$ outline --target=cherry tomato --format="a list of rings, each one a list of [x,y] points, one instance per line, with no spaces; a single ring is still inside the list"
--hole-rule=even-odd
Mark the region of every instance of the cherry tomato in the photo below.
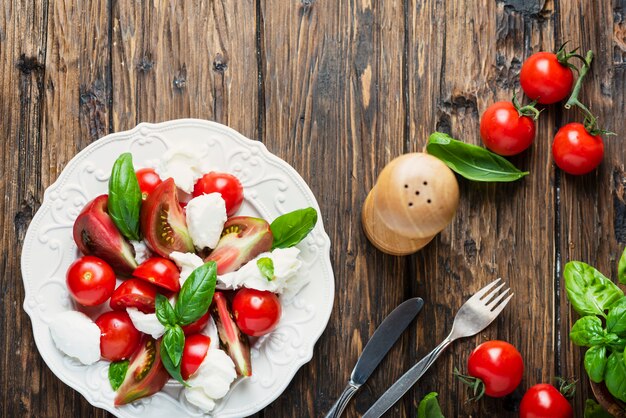
[[[184,381],[187,379],[196,372],[206,356],[211,341],[209,337],[202,334],[195,334],[186,336],[181,363],[181,375]]]
[[[588,173],[594,170],[602,162],[604,151],[604,145],[600,135],[593,135],[589,133],[581,123],[570,123],[560,128],[555,137],[552,146],[552,152],[554,160],[557,166],[567,173],[575,175],[580,175]]]
[[[522,399],[520,406],[520,418],[573,418],[573,409],[565,397],[553,386],[549,384],[538,384],[533,386],[527,391]]]
[[[97,318],[95,322],[101,330],[100,346],[101,350],[101,356],[110,361],[117,361],[129,358],[139,346],[141,338],[141,334],[134,326],[128,314],[123,311],[111,311],[103,314]]]
[[[180,272],[176,265],[171,261],[167,259],[158,257],[152,257],[145,261],[134,270],[133,276],[147,281],[162,288],[176,292],[180,290]]]
[[[206,174],[195,183],[193,194],[194,197],[215,192],[220,193],[225,202],[227,215],[229,217],[235,214],[240,207],[243,201],[243,188],[237,177],[227,173],[211,172]]]
[[[501,397],[512,393],[522,380],[524,367],[522,357],[516,348],[508,342],[493,340],[479,345],[470,355],[468,361],[468,369],[469,375],[481,379],[485,386],[485,394],[491,397]]]
[[[86,306],[93,306],[98,305],[106,301],[112,294],[115,288],[116,278],[114,271],[108,264],[101,259],[93,256],[85,256],[75,261],[69,268],[66,275],[66,281],[69,292],[73,299],[80,304]]]
[[[279,322],[282,310],[280,303],[276,295],[272,292],[243,288],[237,292],[233,300],[233,313],[237,325],[242,332],[251,336],[261,336],[266,334],[273,330]]]
[[[154,169],[150,168],[145,168],[137,171],[136,174],[139,185],[142,195],[144,201],[147,197],[162,181]]]
[[[137,279],[127,279],[114,291],[111,297],[110,306],[113,309],[122,311],[130,307],[136,308],[145,313],[154,313],[157,288],[151,284],[143,280]]]
[[[573,84],[573,74],[571,69],[559,61],[556,54],[547,52],[539,52],[532,55],[526,60],[522,66],[520,74],[520,84],[525,94],[531,99],[543,104],[550,104],[558,102],[564,99],[571,93]]]
[[[490,106],[483,114],[480,123],[480,132],[485,146],[495,153],[505,156],[515,155],[527,149],[531,144],[535,136],[535,124],[532,118],[528,116],[521,116],[512,102],[497,102]]]
[[[185,326],[182,326],[182,329],[185,335],[189,335],[198,333],[202,331],[207,325],[209,320],[210,314],[208,310],[207,313],[194,322]]]

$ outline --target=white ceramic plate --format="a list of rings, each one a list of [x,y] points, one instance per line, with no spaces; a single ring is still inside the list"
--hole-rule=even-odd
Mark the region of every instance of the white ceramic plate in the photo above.
[[[183,119],[157,124],[141,124],[132,130],[109,135],[95,142],[79,153],[70,161],[56,182],[45,191],[43,204],[32,221],[26,235],[21,260],[23,280],[26,292],[24,308],[31,318],[36,345],[45,362],[61,380],[79,392],[93,405],[107,410],[119,417],[197,417],[206,415],[187,402],[181,394],[181,386],[171,380],[161,392],[119,408],[113,406],[114,395],[107,378],[108,362],[102,361],[90,366],[85,366],[61,353],[55,346],[50,336],[48,322],[52,314],[76,308],[66,289],[65,276],[67,268],[79,255],[72,237],[73,221],[87,202],[100,194],[106,193],[112,164],[122,152],[132,152],[135,167],[151,166],[168,148],[180,146],[191,149],[201,156],[206,168],[234,173],[243,184],[245,199],[239,214],[259,216],[269,221],[286,212],[310,206],[320,211],[316,200],[306,183],[291,166],[268,151],[262,143],[250,140],[233,130],[220,124],[195,119]],[[264,408],[283,392],[299,368],[311,359],[315,343],[325,328],[331,313],[334,296],[334,279],[329,257],[330,243],[320,215],[315,229],[299,245],[303,261],[302,274],[310,276],[310,283],[283,310],[283,315],[277,329],[257,342],[252,348],[253,377],[237,381],[227,396],[219,402],[211,416],[223,418],[248,416]]]

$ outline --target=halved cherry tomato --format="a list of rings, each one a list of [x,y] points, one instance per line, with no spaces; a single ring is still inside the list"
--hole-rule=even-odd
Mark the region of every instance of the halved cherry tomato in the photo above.
[[[514,346],[507,342],[494,340],[495,341],[488,341],[475,348],[468,358],[468,369],[469,375],[479,379],[483,382],[485,389],[485,394],[491,397],[501,397],[512,393],[520,383],[522,379],[524,367],[522,356]]]
[[[127,279],[116,289],[111,297],[110,305],[113,310],[124,310],[130,307],[136,308],[145,313],[155,313],[155,301],[157,292],[157,288],[151,284],[143,280],[137,279]]]
[[[181,375],[184,380],[186,380],[197,371],[206,356],[211,341],[209,337],[202,334],[194,334],[185,337],[185,345],[183,351],[181,363]]]
[[[103,314],[97,318],[95,322],[101,330],[100,346],[101,350],[101,356],[110,361],[117,361],[129,358],[139,346],[141,339],[141,334],[134,326],[129,316],[126,312],[118,311],[111,311]]]
[[[243,201],[243,188],[237,177],[227,173],[211,172],[206,174],[197,181],[194,187],[193,194],[194,197],[215,192],[220,193],[225,202],[226,209],[228,217],[234,215],[240,207]]]
[[[251,336],[261,336],[266,334],[273,330],[280,320],[282,310],[279,300],[273,292],[244,288],[237,292],[233,300],[233,312],[237,325],[242,332]]]
[[[599,166],[602,161],[604,152],[604,145],[600,135],[593,135],[588,132],[583,124],[579,123],[569,123],[559,129],[554,139],[552,146],[552,152],[554,160],[557,166],[567,173],[575,175],[580,175],[588,173],[592,171]]]
[[[210,314],[209,310],[207,313],[194,322],[185,326],[182,326],[182,329],[185,335],[189,335],[198,333],[202,331],[207,325],[209,320]]]
[[[176,265],[168,259],[157,257],[152,257],[140,264],[137,269],[134,269],[133,276],[147,281],[160,287],[176,292],[180,290],[180,273]]]
[[[86,306],[96,306],[106,301],[112,294],[115,288],[116,278],[114,271],[106,262],[99,258],[92,256],[85,256],[76,260],[69,268],[66,275],[66,281],[69,292],[73,299],[80,304]]]
[[[522,115],[512,102],[503,102],[493,103],[482,115],[480,123],[480,133],[484,143],[487,148],[500,155],[509,156],[517,154],[527,149],[533,141],[535,136],[535,123],[531,117]]]
[[[520,73],[520,83],[524,92],[530,99],[542,104],[550,104],[558,102],[562,100],[568,96],[572,90],[573,82],[573,74],[571,69],[560,62],[556,54],[548,52],[539,52],[530,56],[523,64]]]
[[[147,197],[162,181],[159,176],[154,169],[150,168],[145,168],[137,171],[136,174],[140,189],[142,193],[142,198],[144,201]]]
[[[553,386],[549,384],[538,384],[529,388],[523,397],[520,406],[520,418],[573,418],[573,409],[565,397]]]

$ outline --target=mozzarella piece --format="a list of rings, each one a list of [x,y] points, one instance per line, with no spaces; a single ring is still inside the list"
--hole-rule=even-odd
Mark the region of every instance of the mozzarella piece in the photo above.
[[[65,311],[53,317],[49,325],[51,337],[58,349],[68,356],[78,359],[82,364],[89,365],[93,364],[99,360],[101,355],[100,350],[100,337],[101,333],[100,329],[89,317],[82,313],[77,311]]]
[[[138,264],[141,264],[149,258],[150,258],[151,254],[150,250],[147,247],[144,241],[130,241],[134,248],[135,252],[135,259]]]
[[[169,258],[175,262],[177,266],[181,269],[179,281],[181,286],[182,286],[191,273],[197,268],[203,265],[204,261],[198,256],[194,253],[184,253],[175,251],[175,252],[170,253]]]
[[[217,327],[215,322],[212,316],[210,314],[208,324],[204,329],[200,331],[200,333],[209,337],[211,341],[209,348],[211,350],[215,349],[219,349],[220,342]]]
[[[228,393],[231,384],[237,377],[235,366],[231,358],[222,349],[209,349],[205,358],[198,369],[187,381],[190,387],[184,389],[185,397],[191,403],[206,412],[212,411],[215,406],[215,401],[223,397]]]
[[[165,328],[159,321],[155,313],[147,314],[144,313],[135,308],[130,307],[126,309],[126,310],[132,322],[136,329],[146,334],[150,335],[155,339],[160,338],[165,332]]]
[[[165,152],[161,160],[155,169],[160,178],[164,180],[170,178],[174,180],[176,186],[187,193],[192,193],[196,180],[203,176],[201,165],[201,161],[197,157],[193,150],[177,148],[172,148]]]
[[[195,246],[201,249],[207,247],[212,249],[216,247],[222,233],[224,224],[227,219],[225,201],[219,193],[211,193],[195,197],[189,201],[186,207],[186,216],[187,226],[192,240]]]

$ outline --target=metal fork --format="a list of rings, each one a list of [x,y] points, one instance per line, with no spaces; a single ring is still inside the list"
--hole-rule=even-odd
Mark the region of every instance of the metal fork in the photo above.
[[[500,313],[512,298],[514,294],[507,295],[510,289],[508,287],[503,290],[505,283],[500,283],[502,279],[497,279],[481,289],[462,305],[455,317],[452,329],[449,335],[433,350],[408,371],[389,388],[363,416],[363,418],[377,418],[381,416],[399,400],[421,377],[430,367],[447,347],[455,340],[475,335],[487,327]]]

